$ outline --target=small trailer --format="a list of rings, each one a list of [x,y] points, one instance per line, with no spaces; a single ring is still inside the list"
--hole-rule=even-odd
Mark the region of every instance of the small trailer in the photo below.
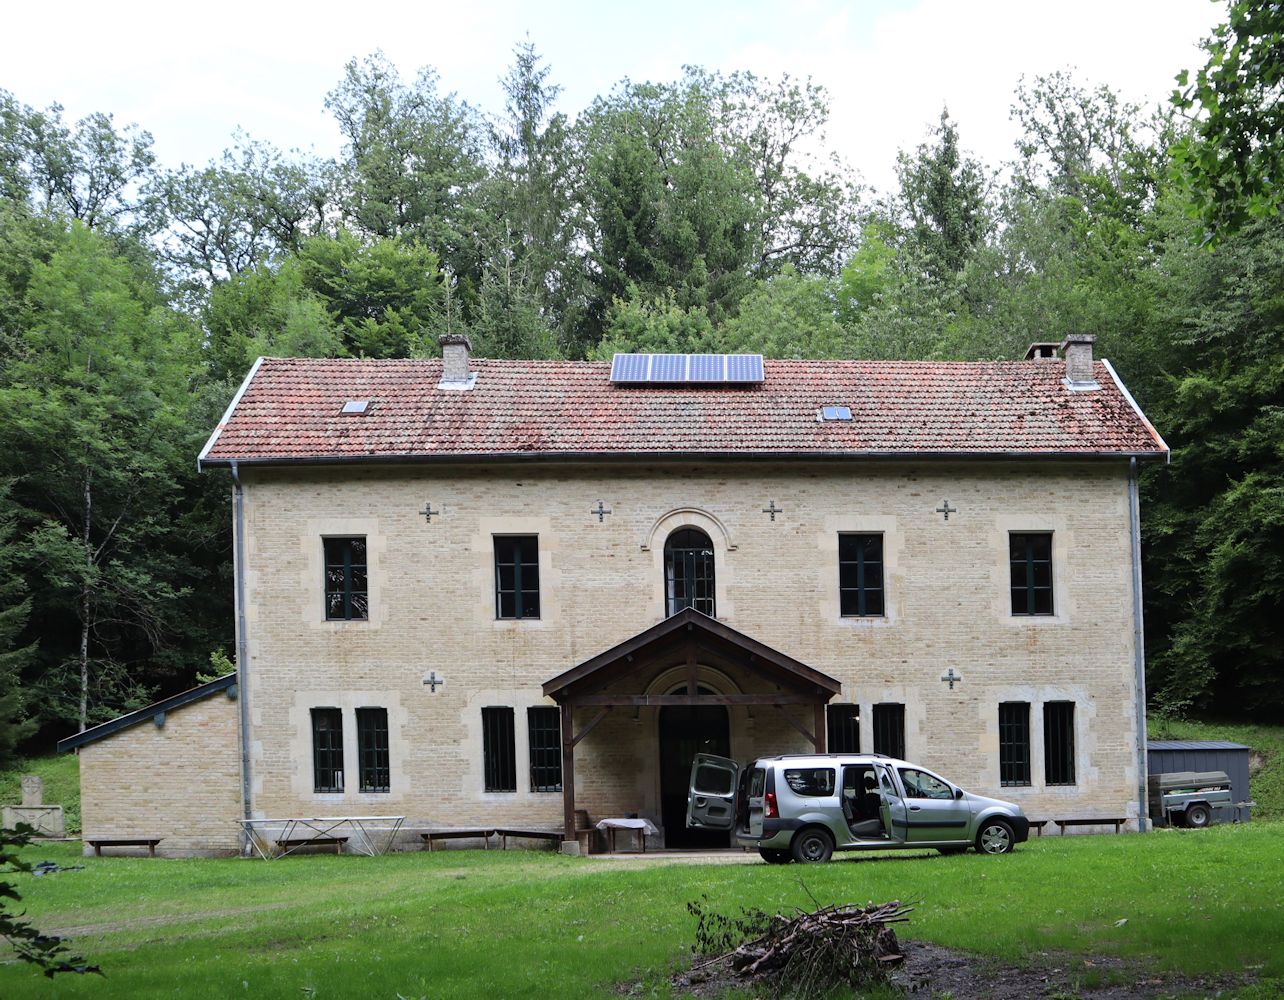
[[[1153,774],[1149,777],[1149,801],[1152,820],[1163,821],[1170,826],[1197,828],[1207,827],[1218,818],[1224,818],[1233,808],[1231,781],[1227,773],[1220,771],[1198,772],[1188,771]]]

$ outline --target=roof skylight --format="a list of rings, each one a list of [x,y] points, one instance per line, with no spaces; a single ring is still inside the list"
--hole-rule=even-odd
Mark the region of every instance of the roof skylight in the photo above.
[[[369,404],[369,400],[349,400],[343,403],[341,414],[363,414],[367,411]]]
[[[821,416],[821,421],[850,421],[853,419],[851,409],[846,406],[831,405],[822,407]]]

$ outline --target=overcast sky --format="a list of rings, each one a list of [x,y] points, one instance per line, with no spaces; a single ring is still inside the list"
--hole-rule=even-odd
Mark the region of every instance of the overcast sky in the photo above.
[[[498,112],[504,103],[498,80],[509,63],[513,44],[529,35],[564,89],[559,109],[573,114],[624,76],[637,80],[674,80],[683,65],[814,77],[831,95],[830,143],[875,187],[890,187],[896,151],[917,145],[947,103],[966,147],[995,167],[1011,157],[1015,133],[1007,115],[1018,78],[1072,67],[1083,82],[1106,83],[1146,105],[1166,98],[1177,70],[1202,64],[1196,45],[1225,14],[1225,4],[1201,0],[883,0],[770,3],[761,0],[527,3],[486,0],[458,3],[317,0],[307,4],[233,0],[213,3],[72,1],[53,5],[22,0],[4,16],[6,37],[0,48],[0,85],[29,105],[63,104],[72,118],[100,109],[150,130],[163,164],[204,163],[227,147],[236,128],[280,146],[336,154],[340,137],[322,104],[348,59],[382,49],[408,78],[423,64],[436,67],[445,86],[485,111]]]

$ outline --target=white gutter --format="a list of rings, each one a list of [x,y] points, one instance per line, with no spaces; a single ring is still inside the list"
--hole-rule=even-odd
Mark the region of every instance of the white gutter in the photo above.
[[[255,361],[228,405],[220,421],[207,440],[197,459],[197,471],[202,471],[203,463],[214,446],[220,434],[230,419],[234,410],[239,403],[253,378],[258,371],[264,359],[261,355]]]

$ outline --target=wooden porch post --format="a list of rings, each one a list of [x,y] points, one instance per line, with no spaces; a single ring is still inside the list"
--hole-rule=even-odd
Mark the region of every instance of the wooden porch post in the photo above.
[[[568,842],[575,841],[574,751],[573,712],[569,704],[563,703],[561,707],[562,775],[564,810],[564,840]]]
[[[823,702],[817,701],[814,707],[814,745],[817,753],[826,753],[827,733],[825,713],[826,707]]]

